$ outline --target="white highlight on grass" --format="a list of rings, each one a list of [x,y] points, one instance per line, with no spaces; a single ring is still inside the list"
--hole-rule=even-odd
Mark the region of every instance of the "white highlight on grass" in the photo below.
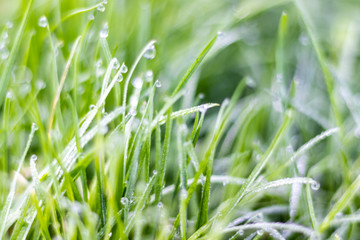
[[[261,223],[254,223],[233,227],[229,227],[224,229],[223,232],[230,232],[242,230],[246,230],[253,229],[257,230],[261,229],[265,231],[270,228],[282,230],[289,230],[289,231],[301,233],[308,236],[312,236],[314,232],[311,228],[305,227],[301,225],[292,223],[270,222],[272,223],[263,222]]]

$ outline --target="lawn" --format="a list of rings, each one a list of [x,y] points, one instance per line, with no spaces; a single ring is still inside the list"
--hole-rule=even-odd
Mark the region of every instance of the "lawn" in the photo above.
[[[100,1],[90,0],[0,0],[0,239],[233,239],[360,239],[360,148],[360,86],[359,82],[360,2],[356,0],[107,0]]]

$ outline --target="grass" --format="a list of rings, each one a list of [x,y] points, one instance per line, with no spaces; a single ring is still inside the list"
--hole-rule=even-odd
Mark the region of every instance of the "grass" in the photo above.
[[[360,5],[357,1],[244,0],[150,1],[142,0],[126,1],[120,0],[94,1],[0,0],[0,239],[359,239],[359,216],[360,161],[358,148],[360,123],[357,75],[359,31],[356,26]]]

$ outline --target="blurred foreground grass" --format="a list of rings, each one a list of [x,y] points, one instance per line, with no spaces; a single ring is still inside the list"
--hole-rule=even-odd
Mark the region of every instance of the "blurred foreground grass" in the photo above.
[[[101,2],[89,1],[0,0],[0,239],[286,239],[358,239],[360,171],[359,145],[360,131],[359,64],[360,2],[347,0],[291,1],[286,0],[216,1],[212,0],[180,1],[110,0]]]

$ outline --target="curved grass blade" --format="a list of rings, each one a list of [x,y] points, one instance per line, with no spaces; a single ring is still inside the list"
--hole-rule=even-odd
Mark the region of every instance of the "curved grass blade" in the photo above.
[[[196,70],[207,54],[213,46],[218,38],[219,36],[219,32],[218,34],[214,36],[201,52],[196,59],[189,68],[173,92],[172,95],[173,96],[177,94],[183,86],[183,85],[187,83],[190,78]]]

